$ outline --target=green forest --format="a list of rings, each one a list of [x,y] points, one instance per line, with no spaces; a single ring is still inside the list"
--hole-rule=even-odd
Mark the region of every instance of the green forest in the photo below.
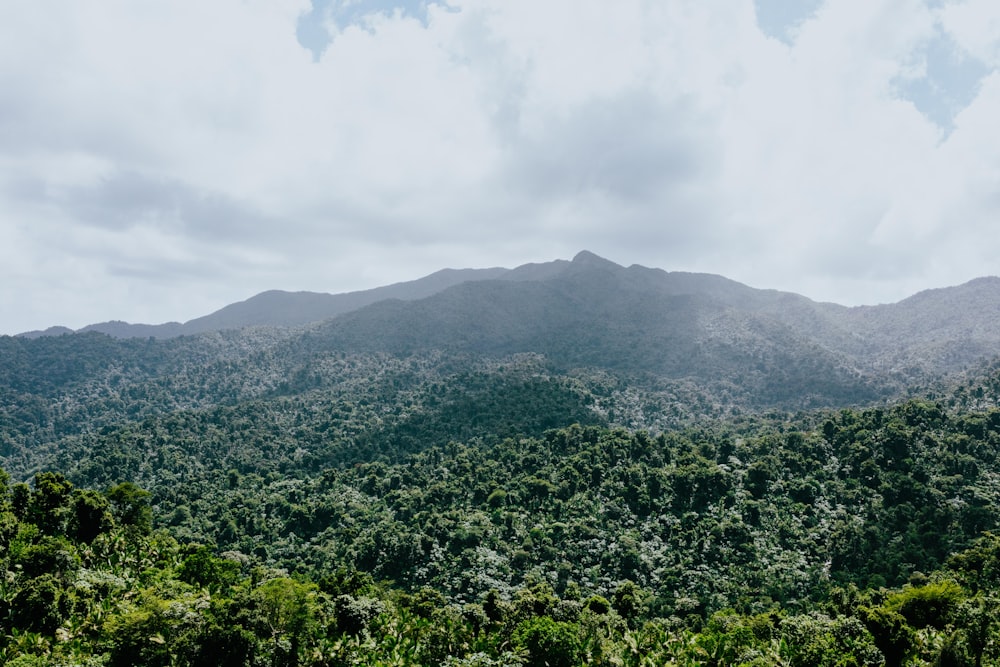
[[[1000,371],[987,365],[960,377],[926,383],[877,402],[815,409],[760,408],[742,400],[738,382],[723,376],[715,385],[553,365],[542,355],[379,354],[305,350],[263,330],[195,338],[116,341],[94,333],[28,341],[0,338],[0,566],[0,665],[405,665],[569,667],[578,665],[863,666],[1000,664]]]

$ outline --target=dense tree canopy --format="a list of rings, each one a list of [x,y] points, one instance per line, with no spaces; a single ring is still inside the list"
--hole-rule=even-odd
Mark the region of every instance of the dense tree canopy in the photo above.
[[[558,371],[536,354],[493,359],[454,356],[327,353],[301,356],[262,333],[247,356],[196,355],[205,341],[113,343],[95,336],[45,342],[66,359],[37,370],[6,340],[13,359],[0,392],[0,500],[0,663],[19,665],[593,665],[982,665],[997,661],[1000,599],[1000,377],[994,368],[956,384],[929,386],[896,403],[805,412],[754,412],[738,401],[739,387],[711,387],[579,369]],[[220,351],[246,343],[245,333],[216,337]]]

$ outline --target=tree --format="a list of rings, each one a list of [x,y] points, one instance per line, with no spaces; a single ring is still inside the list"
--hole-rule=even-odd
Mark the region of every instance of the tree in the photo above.
[[[28,545],[17,557],[17,563],[25,574],[32,577],[38,577],[48,575],[57,575],[61,577],[78,569],[80,561],[75,548],[65,537],[59,537],[44,535],[36,543]]]
[[[35,475],[33,483],[34,487],[28,509],[28,520],[36,525],[44,532],[51,535],[64,534],[70,511],[69,500],[73,490],[72,484],[68,482],[62,474],[51,472],[40,472]]]
[[[954,581],[944,580],[922,586],[905,588],[889,597],[886,603],[889,607],[900,613],[913,628],[932,627],[941,631],[952,619],[953,614],[964,597],[964,592]]]
[[[883,606],[874,608],[864,608],[860,609],[862,620],[873,636],[876,646],[882,653],[885,659],[886,667],[901,667],[913,648],[915,637],[914,630],[906,623],[906,619],[899,613]]]
[[[2,468],[0,468],[0,512],[7,511],[9,510],[10,496],[10,491],[9,487],[10,477],[8,473]]]
[[[361,596],[357,597],[346,594],[338,595],[335,601],[336,626],[339,631],[351,635],[358,635],[367,630],[374,620],[385,611],[385,605],[380,601],[374,598]]]
[[[141,534],[148,534],[152,528],[152,511],[149,504],[150,493],[129,482],[122,482],[111,488],[106,494],[111,503],[114,516],[119,525],[132,527]]]
[[[646,605],[644,599],[644,593],[634,582],[625,580],[619,584],[612,597],[611,603],[616,612],[629,623],[632,624],[644,613]]]
[[[71,515],[69,525],[69,534],[78,541],[88,544],[92,543],[98,535],[111,529],[113,523],[108,500],[100,494],[92,490],[83,490],[77,489],[74,493],[71,509]]]
[[[187,555],[178,570],[177,576],[182,580],[188,583],[215,591],[223,590],[235,584],[240,572],[240,564],[234,561],[216,557],[208,546],[200,545],[192,545],[193,552]]]
[[[530,618],[519,625],[514,636],[515,645],[527,652],[527,659],[525,663],[526,667],[574,667],[580,663],[580,645],[577,628],[574,624],[555,621],[548,616]]]
[[[25,583],[13,598],[10,607],[11,623],[16,627],[37,632],[54,633],[65,616],[62,583],[52,574],[44,574]]]
[[[957,611],[957,615],[967,647],[973,658],[975,667],[980,667],[984,657],[995,658],[998,650],[992,639],[994,633],[994,629],[1000,621],[1000,599],[980,594],[964,602]]]
[[[27,518],[28,510],[31,500],[31,490],[28,485],[22,482],[14,485],[11,489],[10,495],[11,509],[18,519],[23,520]]]
[[[107,620],[105,631],[110,641],[109,664],[113,667],[130,667],[134,665],[141,665],[151,667],[166,667],[172,663],[173,638],[170,631],[170,623],[164,613],[167,603],[155,597],[148,597],[142,607]]]
[[[318,610],[316,590],[314,585],[300,583],[288,578],[276,578],[263,583],[253,594],[273,641],[274,653],[273,662],[275,666],[293,666],[298,664],[298,657],[303,641],[317,622]]]

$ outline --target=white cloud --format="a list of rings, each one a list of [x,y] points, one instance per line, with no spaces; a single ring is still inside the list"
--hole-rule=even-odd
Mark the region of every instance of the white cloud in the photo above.
[[[399,4],[241,1],[137,3],[119,0],[95,6],[69,2],[0,4],[0,254],[6,260],[0,294],[5,331],[119,318],[147,321],[187,319],[268,288],[342,291],[409,279],[445,266],[493,266],[566,257],[585,247],[620,262],[721,273],[758,286],[794,290],[819,298],[855,303],[899,299],[913,291],[994,273],[1000,161],[994,120],[1000,111],[1000,14],[990,1],[829,0],[800,15],[767,14],[761,0],[573,1],[482,0]],[[955,95],[927,53],[942,40],[979,68]],[[305,20],[311,28],[311,50],[299,43]]]
[[[964,0],[966,1],[948,3],[941,12],[941,21],[943,26],[963,48],[975,57],[995,67],[1000,66],[1000,6],[990,0]]]

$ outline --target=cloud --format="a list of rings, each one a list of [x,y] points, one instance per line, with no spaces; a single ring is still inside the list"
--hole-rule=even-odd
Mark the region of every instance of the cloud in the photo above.
[[[563,198],[589,194],[600,194],[626,202],[647,199],[663,191],[701,177],[707,157],[690,129],[697,128],[696,119],[684,108],[669,108],[641,90],[605,99],[596,99],[584,106],[577,107],[546,124],[545,132],[522,137],[508,158],[511,184],[535,197]]]
[[[849,303],[895,300],[917,290],[995,272],[998,150],[994,119],[1000,111],[1000,13],[989,0],[842,0],[791,5],[770,0],[573,1],[469,0],[320,0],[280,3],[261,0],[178,3],[111,0],[96,8],[73,3],[0,5],[0,258],[6,261],[0,296],[7,332],[62,323],[78,326],[101,319],[184,320],[269,288],[343,291],[417,277],[442,267],[508,265],[571,256],[583,247],[627,264],[722,273],[749,283]]]
[[[947,2],[940,12],[942,27],[959,45],[973,57],[993,68],[1000,66],[1000,7],[988,0],[967,0],[963,2]]]
[[[895,299],[922,281],[925,286],[972,278],[968,271],[996,272],[987,262],[970,265],[939,257],[941,235],[960,235],[962,245],[973,245],[984,230],[984,211],[968,212],[978,222],[965,234],[958,233],[946,212],[969,200],[955,188],[975,178],[959,147],[972,136],[982,137],[962,119],[982,108],[996,109],[982,88],[954,118],[956,128],[951,136],[901,93],[896,84],[902,77],[922,76],[913,66],[941,29],[939,16],[928,4],[895,2],[829,3],[801,27],[792,46],[760,45],[746,63],[747,75],[727,113],[731,129],[725,141],[730,167],[726,181],[731,189],[724,199],[741,204],[733,219],[776,241],[785,252],[756,251],[775,256],[771,279],[817,297],[851,302]],[[864,289],[848,288],[844,287],[863,277]],[[756,273],[751,266],[737,270]]]
[[[165,177],[151,178],[139,173],[126,171],[109,174],[92,185],[66,188],[60,191],[39,193],[51,203],[61,207],[67,217],[72,217],[85,225],[119,232],[136,228],[149,227],[173,234],[211,241],[238,243],[245,240],[279,236],[280,221],[264,218],[256,212],[223,194],[200,191],[188,184]]]

